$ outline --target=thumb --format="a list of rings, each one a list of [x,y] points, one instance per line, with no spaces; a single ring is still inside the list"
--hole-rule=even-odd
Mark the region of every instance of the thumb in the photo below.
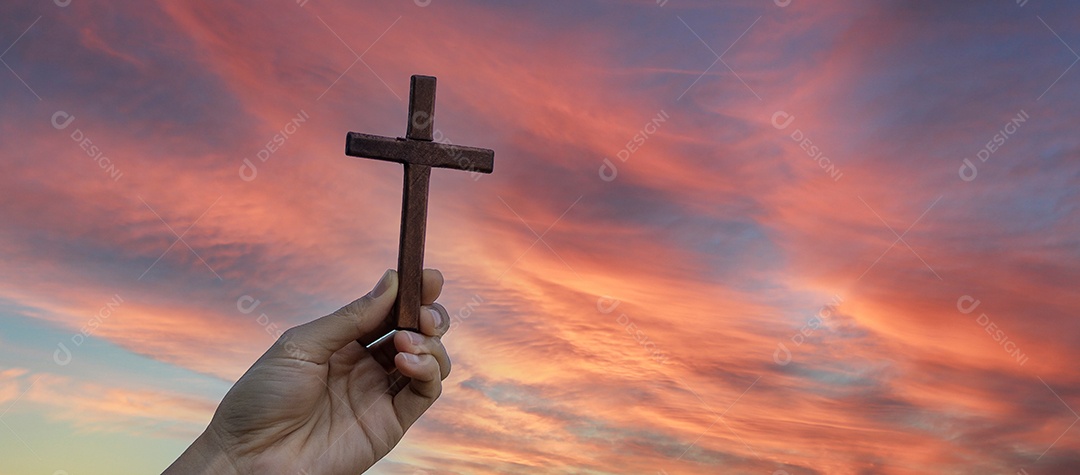
[[[397,273],[392,270],[387,270],[378,283],[369,293],[345,306],[329,315],[287,330],[279,340],[277,346],[291,357],[319,364],[325,364],[334,353],[354,341],[383,327],[390,312],[396,297]]]

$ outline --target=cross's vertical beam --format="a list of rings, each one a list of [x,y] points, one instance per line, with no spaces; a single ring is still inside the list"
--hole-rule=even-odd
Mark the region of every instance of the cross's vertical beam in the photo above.
[[[421,305],[421,288],[426,229],[427,199],[431,167],[417,164],[404,164],[404,180],[398,262],[398,293],[395,310],[397,315],[397,329],[419,330],[419,313]]]
[[[406,137],[414,140],[433,141],[433,129],[435,101],[436,78],[431,76],[412,75],[410,85],[409,118]]]
[[[394,311],[397,317],[397,329],[419,330],[419,314],[422,302],[422,283],[423,259],[425,244],[427,204],[431,166],[405,162],[398,261],[398,293]],[[410,89],[409,120],[406,139],[425,141],[433,141],[433,130],[436,78],[429,76],[412,76]]]

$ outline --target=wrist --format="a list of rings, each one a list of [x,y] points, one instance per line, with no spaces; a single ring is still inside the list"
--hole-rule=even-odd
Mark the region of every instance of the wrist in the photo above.
[[[164,471],[162,475],[180,475],[193,474],[236,475],[240,473],[236,467],[231,455],[225,450],[225,446],[221,438],[211,425],[183,452],[177,460]]]

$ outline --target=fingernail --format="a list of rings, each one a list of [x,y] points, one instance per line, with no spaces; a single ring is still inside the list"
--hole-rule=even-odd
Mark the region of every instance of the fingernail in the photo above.
[[[390,285],[390,270],[386,270],[375,287],[371,292],[371,295],[377,298],[381,296],[389,289]]]
[[[443,322],[443,316],[440,312],[433,308],[428,308],[428,310],[433,316],[434,322],[434,326],[436,329],[440,328]]]
[[[419,357],[416,355],[408,353],[401,353],[406,361],[406,362],[411,364],[415,364],[419,362]]]
[[[421,336],[420,335],[413,332],[406,332],[408,338],[411,344],[415,345],[419,345],[421,344],[423,340]]]

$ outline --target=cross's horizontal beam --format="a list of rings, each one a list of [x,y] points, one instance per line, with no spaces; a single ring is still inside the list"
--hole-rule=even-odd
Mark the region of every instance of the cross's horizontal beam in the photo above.
[[[354,132],[348,132],[345,153],[349,156],[382,160],[406,164],[424,165],[432,167],[454,169],[484,173],[491,173],[493,169],[494,150],[464,146],[399,138],[392,138]]]

